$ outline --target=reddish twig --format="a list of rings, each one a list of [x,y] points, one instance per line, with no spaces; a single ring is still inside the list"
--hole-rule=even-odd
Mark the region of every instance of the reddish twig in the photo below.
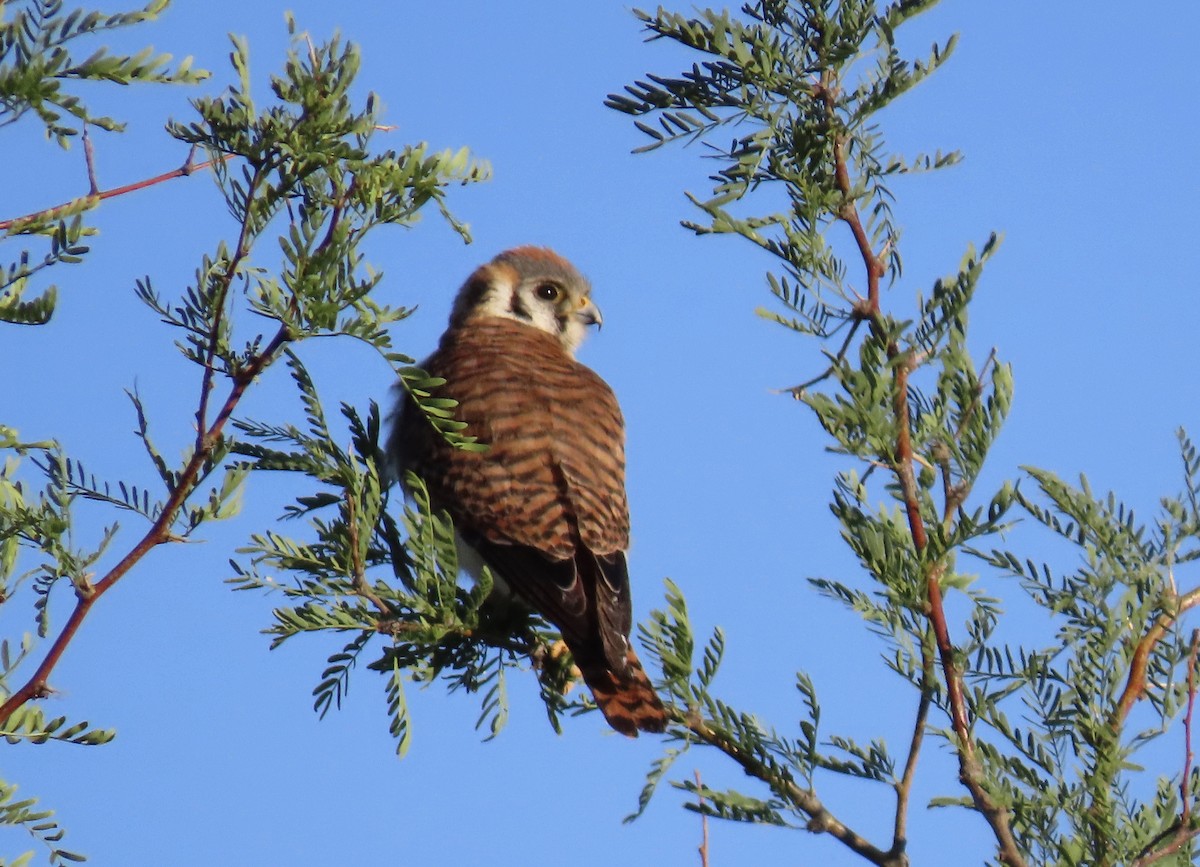
[[[226,162],[237,155],[227,154],[217,159],[212,159],[197,163],[192,163],[190,153],[188,160],[178,168],[150,178],[102,191],[96,189],[94,169],[94,156],[90,154],[91,147],[85,138],[85,158],[88,164],[89,180],[92,188],[87,198],[95,198],[100,201],[126,194],[177,178],[186,176],[219,162]],[[7,230],[16,225],[44,218],[70,206],[76,199],[51,208],[43,209],[20,217],[0,220],[0,231]]]
[[[1110,725],[1114,731],[1119,731],[1134,704],[1145,695],[1150,657],[1157,643],[1167,634],[1183,613],[1200,603],[1200,587],[1178,598],[1173,610],[1161,612],[1137,644],[1130,662],[1130,668],[1125,687],[1110,717]]]
[[[1200,652],[1200,630],[1192,630],[1187,664],[1187,704],[1184,719],[1184,764],[1180,783],[1181,805],[1180,816],[1173,828],[1162,835],[1130,867],[1147,867],[1179,851],[1190,841],[1200,834],[1200,828],[1194,827],[1193,814],[1193,796],[1191,790],[1192,767],[1194,759],[1192,734],[1193,730],[1193,715],[1197,692],[1197,679],[1196,675],[1197,657]]]
[[[221,435],[222,430],[249,386],[273,359],[288,338],[288,330],[282,327],[268,345],[234,376],[230,392],[206,436],[207,449],[197,449],[186,465],[157,518],[143,537],[103,578],[94,584],[83,582],[76,583],[77,602],[75,606],[41,663],[31,677],[0,706],[0,725],[4,725],[14,712],[30,700],[49,696],[49,677],[97,600],[107,592],[155,547],[173,539],[172,527],[189,496],[193,493],[206,463]]]
[[[700,772],[697,768],[694,773],[701,819],[701,831],[702,839],[698,851],[701,867],[709,867],[709,833],[707,815],[704,811],[705,800],[703,794],[702,780]]]
[[[908,380],[921,359],[901,356],[901,350],[888,332],[880,307],[880,281],[886,272],[885,260],[874,251],[858,211],[846,156],[847,138],[838,128],[836,117],[836,83],[825,77],[818,92],[824,103],[832,134],[832,152],[837,186],[843,198],[837,217],[850,228],[866,271],[868,295],[853,307],[856,318],[870,322],[872,336],[885,344],[888,357],[893,366],[893,413],[896,426],[896,446],[891,465],[898,482],[913,542],[919,558],[927,549],[928,537],[921,511],[915,474],[908,400]],[[1025,861],[1013,835],[1008,810],[994,799],[983,785],[983,770],[975,754],[964,693],[962,675],[955,660],[941,593],[940,580],[944,564],[928,563],[925,578],[929,620],[932,626],[944,677],[952,725],[957,738],[960,778],[970,793],[975,806],[989,824],[997,841],[999,860],[1010,867],[1024,867]]]

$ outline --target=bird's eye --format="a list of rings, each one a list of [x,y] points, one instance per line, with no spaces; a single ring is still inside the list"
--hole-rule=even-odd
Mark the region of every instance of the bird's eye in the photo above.
[[[555,301],[559,299],[562,290],[557,285],[550,283],[543,283],[536,287],[535,292],[538,298],[547,301]]]

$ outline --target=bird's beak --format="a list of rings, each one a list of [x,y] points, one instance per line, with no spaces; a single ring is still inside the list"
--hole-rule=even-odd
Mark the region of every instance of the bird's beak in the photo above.
[[[579,308],[575,315],[587,325],[594,325],[600,328],[604,322],[599,308],[594,304],[590,298],[586,296],[580,299]]]

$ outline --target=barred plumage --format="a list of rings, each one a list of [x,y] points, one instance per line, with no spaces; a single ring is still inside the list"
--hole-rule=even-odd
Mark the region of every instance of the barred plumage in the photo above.
[[[489,445],[484,453],[454,449],[407,400],[400,408],[388,447],[401,471],[410,469],[424,479],[434,504],[449,511],[461,536],[520,597],[557,626],[611,727],[627,735],[665,729],[666,713],[629,643],[632,615],[625,551],[629,541],[628,508],[624,484],[624,428],[620,409],[610,388],[598,375],[572,357],[588,325],[601,322],[585,281],[571,265],[552,251],[525,246],[504,253],[472,274],[458,294],[449,326],[434,354],[421,366],[446,381],[437,395],[457,399],[456,417],[468,425],[463,432]]]

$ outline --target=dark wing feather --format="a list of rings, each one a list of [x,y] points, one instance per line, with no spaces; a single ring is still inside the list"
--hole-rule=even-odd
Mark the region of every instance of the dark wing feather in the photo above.
[[[587,583],[592,589],[592,607],[595,619],[595,630],[601,640],[602,655],[613,672],[622,673],[626,669],[629,650],[628,637],[632,627],[632,611],[630,585],[625,554],[619,551],[606,556],[600,556],[583,547],[577,554],[580,570],[593,576]]]
[[[467,539],[493,571],[519,596],[529,605],[548,619],[559,629],[568,645],[585,642],[591,628],[588,610],[588,599],[573,560],[551,560],[538,551],[527,546]]]

